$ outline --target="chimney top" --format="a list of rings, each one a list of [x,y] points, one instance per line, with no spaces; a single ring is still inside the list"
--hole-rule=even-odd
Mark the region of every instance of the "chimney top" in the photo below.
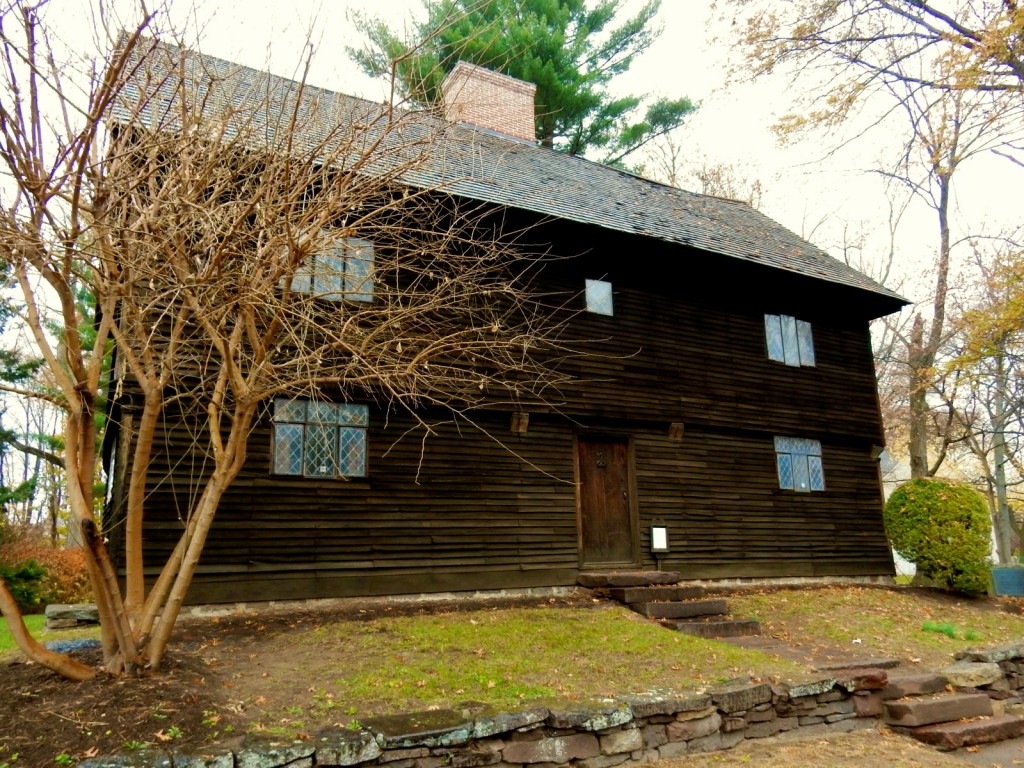
[[[442,93],[445,117],[451,122],[464,122],[514,138],[532,142],[536,142],[535,123],[535,102],[536,85],[465,62],[460,60],[442,83]]]

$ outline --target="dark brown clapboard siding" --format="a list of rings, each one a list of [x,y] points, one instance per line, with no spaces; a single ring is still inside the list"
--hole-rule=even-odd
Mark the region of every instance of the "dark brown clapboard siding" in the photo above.
[[[544,586],[574,583],[579,564],[573,437],[580,434],[617,434],[632,437],[642,566],[656,566],[648,551],[648,528],[653,521],[668,525],[673,550],[660,563],[691,578],[890,574],[893,566],[881,523],[881,490],[871,447],[882,441],[867,321],[875,306],[845,289],[751,266],[725,264],[689,249],[647,248],[649,241],[616,236],[600,242],[582,230],[555,229],[566,241],[555,252],[590,253],[583,259],[556,262],[544,271],[544,288],[562,296],[582,292],[584,277],[612,280],[616,314],[610,318],[584,313],[578,296],[564,337],[586,353],[559,364],[572,379],[546,402],[527,402],[528,434],[512,435],[507,403],[474,413],[481,430],[428,411],[419,415],[443,421],[425,444],[408,415],[371,408],[369,478],[346,481],[282,477],[270,474],[271,424],[263,419],[252,432],[246,466],[221,503],[189,600],[206,602]],[[169,411],[158,444],[147,501],[146,554],[154,569],[173,549],[187,512],[190,483],[202,475],[202,458],[193,451],[189,432]],[[803,494],[777,488],[773,436],[807,436],[822,441],[827,491]],[[763,314],[791,314],[813,323],[817,365],[798,369],[766,359]],[[668,425],[683,423],[683,439],[669,438]],[[107,529],[118,538],[116,500]],[[119,440],[122,468],[128,440]]]
[[[677,299],[623,287],[615,292],[616,316],[611,318],[582,313],[573,326],[579,335],[602,340],[590,346],[599,354],[565,363],[562,370],[573,373],[576,383],[562,388],[567,400],[566,411],[602,417],[693,422],[726,427],[737,425],[780,432],[836,434],[878,443],[882,440],[867,324],[855,330],[819,322],[813,324],[817,364],[812,367],[792,367],[767,359],[763,326],[765,311],[726,309],[705,304],[682,305]]]
[[[190,599],[284,599],[290,596],[323,596],[464,588],[517,587],[570,583],[578,567],[571,436],[579,427],[555,417],[537,417],[526,436],[507,440],[522,460],[492,442],[471,440],[449,427],[427,442],[418,484],[415,477],[421,451],[391,445],[390,434],[411,426],[392,415],[392,424],[371,441],[371,475],[368,480],[327,482],[269,476],[269,451],[255,451],[219,511]],[[777,489],[772,436],[742,435],[689,428],[681,442],[669,439],[664,429],[629,429],[634,437],[638,498],[643,535],[654,519],[669,526],[673,549],[663,564],[694,578],[737,576],[875,574],[891,572],[891,560],[881,531],[876,467],[864,450],[824,445],[827,492],[803,494]],[[154,558],[168,553],[180,528],[161,489],[154,489],[146,544]],[[253,433],[253,446],[270,444],[269,425],[263,424]],[[495,434],[507,421],[494,414],[486,424]],[[645,565],[655,565],[644,549]]]

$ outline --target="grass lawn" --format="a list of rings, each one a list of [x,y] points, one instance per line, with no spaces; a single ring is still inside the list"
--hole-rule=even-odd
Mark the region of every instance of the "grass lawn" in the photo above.
[[[41,642],[46,642],[54,640],[89,638],[99,637],[98,628],[91,628],[68,630],[62,630],[49,632],[45,630],[45,616],[41,614],[32,614],[24,617],[26,625],[31,635]],[[0,659],[19,653],[5,620],[0,620]]]
[[[821,645],[867,656],[894,657],[932,670],[952,664],[954,653],[965,648],[1019,642],[1024,636],[1024,616],[1006,611],[1014,605],[1006,600],[990,598],[968,599],[926,590],[835,587],[822,589],[749,592],[729,597],[729,604],[735,616],[759,618],[765,634],[805,646]]]
[[[256,669],[234,669],[232,651],[216,653],[214,668],[231,663],[231,673],[249,692],[259,716],[252,727],[300,729],[319,722],[370,715],[455,706],[468,701],[499,709],[516,709],[535,699],[581,700],[655,689],[682,690],[703,688],[742,675],[803,679],[809,670],[797,664],[761,653],[666,630],[617,605],[593,609],[563,608],[510,609],[326,623],[302,633],[284,632],[267,640],[261,654],[265,662]],[[282,706],[280,693],[300,674],[302,679],[289,703]],[[269,669],[268,659],[288,660]]]

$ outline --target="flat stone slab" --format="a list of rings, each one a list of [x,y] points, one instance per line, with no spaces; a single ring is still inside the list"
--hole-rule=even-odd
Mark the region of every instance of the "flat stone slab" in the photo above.
[[[611,589],[610,594],[612,599],[627,604],[658,601],[673,601],[699,599],[705,597],[706,589],[701,586],[691,585],[693,586],[676,585],[674,586],[618,587]]]
[[[651,571],[612,571],[610,572],[582,572],[578,574],[577,584],[584,587],[591,588],[624,587],[664,585],[675,584],[681,580],[681,574],[677,572]]]
[[[95,604],[52,604],[46,606],[44,613],[47,629],[59,629],[72,628],[76,626],[98,624],[99,620],[98,610]]]
[[[574,702],[570,708],[560,707],[553,703],[548,707],[549,713],[545,721],[548,726],[559,729],[571,729],[579,731],[599,731],[625,724],[633,720],[633,713],[628,704],[621,702],[609,701],[605,702]]]
[[[1002,715],[983,719],[933,725],[912,729],[910,735],[919,740],[944,750],[950,750],[979,744],[996,742],[1018,737],[1024,734],[1024,718],[1011,715]]]
[[[899,667],[901,663],[899,659],[891,658],[864,658],[860,659],[853,659],[843,660],[816,665],[816,669],[821,670],[845,670],[874,668],[881,669],[893,669]]]
[[[961,660],[939,671],[945,676],[949,683],[955,687],[976,688],[991,684],[1003,679],[1003,672],[998,663],[992,662],[976,662]]]
[[[711,697],[707,694],[650,691],[643,693],[632,694],[621,699],[630,707],[634,717],[638,719],[660,715],[675,715],[679,713],[698,711],[706,709],[711,705]]]
[[[882,697],[887,700],[903,698],[909,696],[917,696],[944,692],[948,681],[941,675],[929,672],[915,673],[904,673],[890,674],[887,685],[882,689]]]
[[[316,750],[317,764],[344,767],[371,761],[379,757],[383,753],[373,735],[366,731],[354,731],[337,726],[331,726],[318,732],[314,739]]]
[[[371,718],[361,722],[364,728],[375,733],[377,743],[382,750],[427,747],[431,748],[463,745],[470,739],[475,725],[462,714],[451,710],[437,710]]]
[[[675,621],[667,620],[662,622],[664,625],[683,633],[706,638],[713,638],[747,636],[760,634],[761,628],[758,621],[750,619],[742,620],[718,620],[702,621],[696,620],[684,621]]]
[[[474,722],[472,737],[475,739],[487,738],[542,722],[549,716],[550,712],[546,707],[536,707],[515,712],[508,712],[498,711],[478,714]]]
[[[915,727],[950,722],[968,718],[992,716],[993,712],[991,701],[985,694],[945,694],[936,696],[890,701],[886,702],[884,721],[892,726]]]
[[[773,693],[770,685],[765,683],[741,683],[728,684],[710,691],[713,703],[723,712],[730,713],[750,710],[759,705],[771,702]]]
[[[1024,643],[1016,643],[997,647],[984,649],[972,648],[957,652],[953,657],[957,660],[964,660],[974,662],[985,662],[996,663],[1017,658],[1024,658]]]
[[[875,691],[883,689],[887,685],[888,679],[887,670],[879,668],[847,668],[838,670],[831,670],[831,674],[836,680],[838,685],[849,692],[862,691]]]
[[[236,753],[236,768],[273,768],[286,765],[302,768],[312,765],[316,745],[308,741],[298,740],[281,740],[248,734],[243,741],[243,749]]]
[[[700,616],[727,615],[729,611],[726,601],[722,599],[709,600],[635,603],[629,606],[634,610],[649,618],[690,618]]]

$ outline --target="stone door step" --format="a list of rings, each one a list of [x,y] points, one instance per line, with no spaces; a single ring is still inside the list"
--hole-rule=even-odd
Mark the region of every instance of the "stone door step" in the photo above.
[[[591,588],[630,587],[638,586],[669,585],[677,583],[681,580],[681,574],[677,572],[651,571],[637,571],[580,572],[577,577],[577,584],[584,587]]]
[[[884,722],[894,726],[915,727],[955,721],[970,718],[991,716],[993,713],[991,701],[986,694],[946,694],[934,696],[896,700],[885,702]]]
[[[712,600],[632,603],[629,607],[634,610],[649,618],[664,619],[676,619],[691,618],[701,616],[726,615],[729,611],[726,601],[722,599],[714,599]]]
[[[690,620],[664,620],[659,623],[665,626],[683,633],[694,635],[704,638],[718,638],[757,635],[761,630],[759,622],[751,619],[741,620],[692,619]]]
[[[1024,735],[1024,718],[1010,714],[980,719],[931,725],[910,729],[909,734],[914,738],[943,750],[950,750],[979,744],[990,743],[1018,737]]]
[[[701,586],[677,586],[619,587],[610,589],[610,598],[628,605],[636,603],[662,601],[673,601],[699,599],[705,597],[706,589]]]
[[[890,674],[887,686],[882,690],[881,695],[883,699],[888,700],[903,698],[909,696],[917,696],[944,692],[947,684],[946,678],[934,673],[924,672],[922,673],[904,673]]]
[[[895,658],[871,658],[858,657],[850,659],[842,659],[816,664],[815,668],[822,671],[877,668],[875,669],[893,669],[900,666],[900,660]]]

